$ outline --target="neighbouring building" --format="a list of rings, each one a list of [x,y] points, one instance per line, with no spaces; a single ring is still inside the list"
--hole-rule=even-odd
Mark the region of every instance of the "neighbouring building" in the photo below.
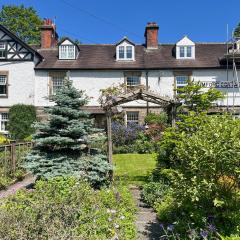
[[[4,27],[0,25],[0,132],[7,133],[8,110],[10,106],[17,103],[32,104],[37,107],[39,116],[43,118],[43,108],[55,104],[47,99],[48,96],[55,93],[57,89],[61,88],[66,74],[73,81],[73,85],[79,89],[85,90],[87,95],[91,98],[86,109],[94,115],[99,125],[104,123],[104,113],[98,101],[100,90],[114,85],[125,84],[126,88],[132,88],[143,85],[162,96],[175,97],[177,93],[175,89],[185,86],[187,79],[193,79],[200,82],[205,88],[215,87],[227,94],[226,98],[216,103],[217,110],[234,107],[239,114],[240,99],[239,86],[236,80],[238,71],[232,71],[237,68],[240,55],[240,42],[228,46],[226,43],[195,43],[186,36],[176,43],[170,44],[162,44],[158,39],[159,26],[155,23],[148,23],[145,30],[145,43],[140,45],[134,43],[125,37],[116,44],[77,44],[69,38],[64,38],[59,43],[56,27],[51,20],[47,19],[41,29],[41,46],[29,46]],[[147,110],[147,103],[140,100],[131,102],[122,106],[126,116],[126,122],[143,123]],[[154,112],[163,111],[156,105],[148,103],[148,110]]]

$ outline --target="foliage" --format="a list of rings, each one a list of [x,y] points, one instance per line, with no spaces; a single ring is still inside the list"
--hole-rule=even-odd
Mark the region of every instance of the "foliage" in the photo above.
[[[115,173],[114,175],[115,179],[119,180],[125,184],[129,184],[141,185],[147,182],[151,173],[151,171],[155,168],[156,164],[156,154],[116,154],[114,155],[113,156],[113,161],[115,168]]]
[[[8,29],[15,34],[22,40],[26,43],[31,44],[39,44],[40,42],[40,32],[39,28],[42,24],[42,19],[38,16],[36,11],[31,7],[24,7],[24,5],[17,6],[15,5],[4,5],[1,10],[0,13],[0,23]]]
[[[9,144],[10,142],[10,140],[5,136],[1,134],[0,135],[0,145],[3,144]]]
[[[144,126],[141,126],[134,123],[130,123],[129,125],[122,124],[116,121],[117,122],[112,122],[112,136],[113,142],[115,146],[119,146],[132,144],[137,138],[139,134],[140,133],[144,131]]]
[[[145,121],[148,125],[151,124],[167,125],[168,121],[168,115],[164,112],[162,112],[158,114],[154,113],[150,113],[145,117]]]
[[[135,206],[131,195],[127,188],[122,186],[116,186],[98,191],[93,190],[86,182],[79,182],[73,178],[55,178],[48,181],[38,181],[33,191],[22,190],[2,203],[0,207],[1,212],[0,219],[0,237],[2,240],[23,239],[33,240],[38,239],[60,239],[64,240],[87,239],[97,240],[114,239],[135,239],[136,232],[134,223],[135,217]]]
[[[234,37],[240,37],[240,22],[236,27],[234,31]]]
[[[182,88],[177,89],[178,93],[177,98],[181,101],[183,101],[184,105],[183,104],[182,108],[187,108],[188,111],[193,111],[198,113],[199,112],[208,111],[215,101],[220,100],[218,99],[223,99],[224,97],[223,93],[218,90],[214,88],[211,88],[207,91],[203,91],[202,87],[199,83],[189,80],[188,79],[187,84],[187,85]]]
[[[125,93],[126,86],[124,85],[126,84],[121,84],[117,85],[114,85],[105,89],[101,89],[100,92],[100,96],[98,100],[99,102],[102,106],[108,103],[108,102],[113,100],[113,101],[117,99],[117,95],[118,96]]]
[[[36,117],[36,109],[33,105],[17,104],[10,107],[9,114],[8,130],[12,138],[16,140],[22,140],[35,132],[34,127],[32,126],[35,121],[36,123],[37,118]]]
[[[79,178],[83,177],[89,180],[94,185],[104,183],[108,180],[109,174],[111,168],[107,161],[106,156],[102,154],[101,149],[92,149],[90,145],[96,145],[97,142],[102,140],[105,136],[101,130],[93,127],[93,119],[90,118],[89,114],[81,109],[88,102],[88,98],[85,96],[83,91],[79,91],[72,86],[72,82],[68,79],[65,79],[63,88],[50,98],[57,104],[47,109],[47,113],[49,114],[49,120],[36,125],[37,131],[33,138],[35,145],[32,152],[27,157],[25,167],[38,177],[43,178],[50,178],[56,176],[75,176]]]
[[[157,182],[150,182],[144,185],[141,194],[142,199],[150,206],[153,206],[157,203],[162,201],[168,193],[169,187],[170,186],[161,181]]]
[[[240,144],[239,140],[240,128],[240,120],[235,120],[230,116],[208,116],[204,113],[196,114],[191,113],[191,115],[183,117],[182,122],[177,122],[177,127],[166,129],[163,139],[160,143],[160,148],[158,158],[159,163],[157,168],[154,172],[157,177],[156,181],[161,181],[166,178],[171,184],[172,194],[153,205],[157,211],[160,221],[169,224],[175,223],[176,231],[182,238],[186,237],[189,225],[193,226],[195,232],[207,231],[207,227],[211,224],[222,234],[226,235],[235,234],[239,234],[240,219],[239,208],[240,204],[239,191],[240,180],[239,175],[239,157]]]
[[[154,141],[151,140],[149,136],[145,133],[140,133],[138,136],[138,137],[132,147],[133,147],[133,150],[136,150],[134,151],[141,154],[146,153],[154,153],[155,151],[155,146],[156,148]]]

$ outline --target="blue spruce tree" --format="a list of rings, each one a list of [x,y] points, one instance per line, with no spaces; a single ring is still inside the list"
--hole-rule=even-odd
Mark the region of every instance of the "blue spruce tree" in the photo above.
[[[102,153],[101,149],[92,149],[91,146],[96,145],[97,142],[102,141],[105,137],[104,133],[99,129],[94,128],[94,123],[87,112],[81,109],[85,105],[89,102],[83,91],[78,90],[72,86],[72,83],[67,77],[64,82],[64,87],[59,90],[56,94],[50,97],[51,100],[55,102],[55,105],[47,109],[48,119],[47,121],[36,124],[36,133],[33,137],[35,144],[33,149],[26,158],[25,167],[39,178],[47,179],[58,176],[73,176],[86,179],[95,186],[98,186],[108,181],[110,170],[111,172],[111,167],[107,161],[107,157]]]

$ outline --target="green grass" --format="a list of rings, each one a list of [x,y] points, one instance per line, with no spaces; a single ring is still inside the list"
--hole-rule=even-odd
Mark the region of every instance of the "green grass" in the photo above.
[[[155,168],[156,164],[156,154],[115,154],[113,157],[113,162],[115,167],[114,172],[114,177],[117,181],[118,179],[122,182],[128,184],[132,184],[141,185],[145,183],[147,181],[148,177],[153,169]]]

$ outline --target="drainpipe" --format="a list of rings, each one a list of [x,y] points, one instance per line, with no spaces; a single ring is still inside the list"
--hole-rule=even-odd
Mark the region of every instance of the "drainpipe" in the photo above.
[[[146,90],[148,91],[149,90],[148,79],[148,71],[146,71]],[[147,116],[149,113],[149,103],[147,100],[146,104],[147,110]]]

